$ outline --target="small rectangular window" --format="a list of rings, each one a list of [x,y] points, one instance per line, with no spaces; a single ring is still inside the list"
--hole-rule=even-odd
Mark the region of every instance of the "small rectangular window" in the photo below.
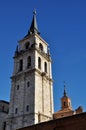
[[[29,109],[29,105],[26,106],[26,110],[28,113]]]
[[[4,122],[3,125],[3,130],[6,130],[6,122]]]
[[[19,90],[19,85],[17,85],[17,90]]]
[[[30,82],[28,81],[27,83],[27,87],[30,87]]]
[[[19,113],[18,112],[18,108],[15,109],[15,114]]]

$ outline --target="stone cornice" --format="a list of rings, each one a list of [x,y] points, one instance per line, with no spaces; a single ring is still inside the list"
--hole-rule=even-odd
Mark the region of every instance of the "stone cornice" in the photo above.
[[[38,73],[43,77],[43,76],[50,81],[53,82],[53,81],[47,74],[47,73],[39,71],[38,69],[34,68],[33,69],[31,68],[29,69],[27,69],[24,71],[19,72],[12,76],[11,75],[11,79],[14,79],[21,76],[24,76],[28,73],[32,73],[36,71]]]

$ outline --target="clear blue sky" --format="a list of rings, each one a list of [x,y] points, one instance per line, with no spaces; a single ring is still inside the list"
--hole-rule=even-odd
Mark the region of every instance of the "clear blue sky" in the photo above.
[[[48,43],[50,47],[53,62],[52,68],[53,68],[54,90],[54,99],[55,111],[59,110],[61,106],[60,105],[60,98],[62,97],[63,93],[63,81],[66,81],[67,87],[67,92],[69,97],[71,98],[72,102],[73,109],[76,109],[81,104],[86,112],[86,100],[85,102],[86,96],[86,1],[80,0],[14,0],[16,1],[8,0],[9,1],[4,0],[0,2],[0,64],[0,95],[0,99],[7,100],[9,100],[10,94],[10,89],[11,83],[10,76],[12,75],[13,67],[13,61],[12,57],[13,57],[16,46],[18,44],[17,41],[24,37],[26,35],[31,23],[34,7],[37,11],[37,20],[39,29],[41,33],[41,35]]]

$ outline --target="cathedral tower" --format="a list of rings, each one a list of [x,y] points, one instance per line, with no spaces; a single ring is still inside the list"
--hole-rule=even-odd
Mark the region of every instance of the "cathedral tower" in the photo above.
[[[34,10],[32,22],[29,30],[27,35],[21,40],[20,39],[19,44],[16,49],[14,57],[14,67],[13,74],[11,78],[12,79],[11,94],[10,98],[9,115],[9,119],[7,122],[7,129],[5,130],[13,130],[34,124],[52,119],[53,111],[53,93],[52,80],[51,57],[49,52],[48,45],[40,35],[40,33],[37,26],[36,16],[36,12]]]

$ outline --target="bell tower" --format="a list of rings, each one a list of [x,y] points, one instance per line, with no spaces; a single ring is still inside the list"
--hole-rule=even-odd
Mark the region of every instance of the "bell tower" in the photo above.
[[[64,90],[63,97],[61,99],[61,104],[62,106],[61,107],[63,111],[65,109],[72,110],[71,101],[71,100],[67,95],[66,90],[66,86],[64,84]]]
[[[64,90],[63,95],[61,99],[61,110],[58,111],[53,114],[53,118],[56,119],[65,117],[70,116],[72,116],[74,113],[73,108],[72,110],[71,100],[67,95],[66,89],[66,85],[64,83]]]
[[[52,75],[51,62],[52,62],[49,50],[48,45],[44,39],[40,36],[40,33],[38,29],[36,18],[36,11],[34,11],[33,16],[32,22],[29,30],[27,35],[21,40],[20,40],[15,52],[14,57],[14,66],[13,73],[11,78],[12,82],[10,99],[9,116],[9,118],[7,124],[7,129],[5,130],[13,130],[31,125],[41,122],[42,122],[53,119],[52,118],[53,112],[53,88]]]

